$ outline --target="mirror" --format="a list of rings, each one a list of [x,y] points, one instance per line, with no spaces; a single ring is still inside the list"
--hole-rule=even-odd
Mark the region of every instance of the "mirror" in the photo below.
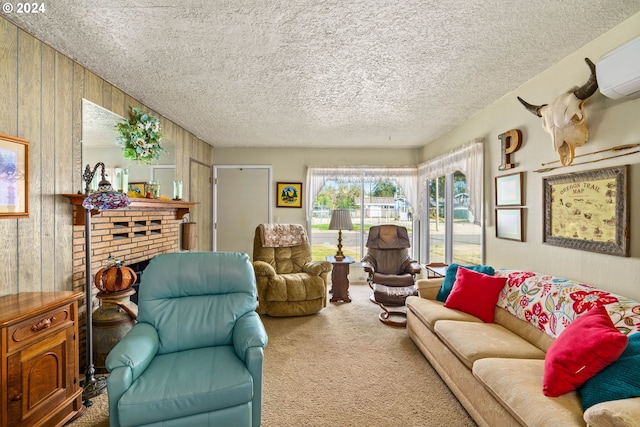
[[[124,118],[83,98],[82,105],[82,174],[87,164],[92,167],[99,162],[104,162],[108,178],[114,188],[121,192],[124,172],[128,169],[128,184],[138,184],[153,181],[158,181],[160,185],[160,194],[170,199],[173,198],[173,182],[175,178],[175,143],[164,136],[162,140],[163,146],[166,150],[158,161],[150,165],[133,162],[122,157],[122,147],[117,144],[118,133],[115,128],[116,123]],[[97,172],[92,186],[95,189],[100,178]]]

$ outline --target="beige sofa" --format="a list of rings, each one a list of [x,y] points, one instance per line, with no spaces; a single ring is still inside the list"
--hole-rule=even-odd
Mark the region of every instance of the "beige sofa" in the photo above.
[[[599,403],[583,412],[578,392],[574,391],[555,398],[546,397],[542,392],[545,353],[554,340],[553,336],[525,320],[519,311],[518,300],[510,286],[506,285],[496,305],[494,323],[485,323],[471,315],[445,307],[436,297],[443,279],[423,279],[418,281],[419,295],[407,298],[407,331],[414,342],[478,425],[483,426],[613,426],[640,426],[640,397]],[[566,286],[567,281],[532,273],[535,277],[531,283],[540,282],[539,286]],[[496,275],[510,276],[514,270],[497,270]],[[640,318],[634,318],[626,321],[637,329]]]

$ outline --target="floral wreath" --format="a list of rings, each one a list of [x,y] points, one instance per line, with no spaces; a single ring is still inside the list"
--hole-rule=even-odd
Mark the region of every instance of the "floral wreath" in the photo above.
[[[135,161],[149,164],[153,160],[158,160],[162,152],[166,151],[161,145],[162,133],[160,129],[159,119],[142,111],[136,107],[132,107],[132,118],[129,120],[123,119],[115,125],[116,129],[119,133],[117,140],[118,144],[123,147],[123,157]]]

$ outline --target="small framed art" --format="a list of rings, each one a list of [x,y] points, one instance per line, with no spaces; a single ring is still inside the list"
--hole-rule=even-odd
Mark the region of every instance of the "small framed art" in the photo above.
[[[495,188],[496,206],[520,206],[524,205],[523,200],[523,172],[522,172],[495,177]]]
[[[27,140],[7,135],[0,134],[0,218],[24,218],[29,217],[29,141]]]
[[[141,182],[134,182],[132,183],[128,183],[128,192],[132,192],[136,194],[137,196],[141,197],[145,197],[146,193],[145,192],[145,184],[147,183]]]
[[[282,182],[277,182],[277,202],[276,206],[279,207],[302,208],[302,183]]]
[[[495,219],[496,237],[498,238],[523,242],[524,241],[523,234],[523,208],[495,208]]]

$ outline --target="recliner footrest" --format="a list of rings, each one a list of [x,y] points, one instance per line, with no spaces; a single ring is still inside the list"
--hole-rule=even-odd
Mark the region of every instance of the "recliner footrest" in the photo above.
[[[416,285],[399,287],[382,285],[375,283],[372,285],[373,289],[373,297],[375,302],[390,305],[404,305],[407,297],[410,296],[417,295],[417,289]]]

